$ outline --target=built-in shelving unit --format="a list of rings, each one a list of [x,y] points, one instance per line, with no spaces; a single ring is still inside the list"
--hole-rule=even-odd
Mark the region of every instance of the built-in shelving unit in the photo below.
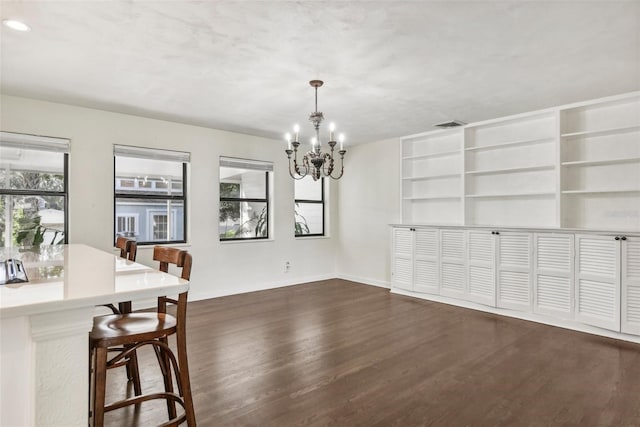
[[[401,182],[402,218],[404,223],[475,225],[625,230],[640,231],[640,91],[626,94],[466,125],[455,129],[435,131],[403,138],[401,142],[402,176]]]
[[[627,95],[565,108],[560,111],[561,119],[560,159],[561,169],[561,218],[560,227],[575,228],[605,228],[625,230],[640,230],[640,95],[636,93]]]
[[[464,171],[462,151],[464,134],[460,129],[433,132],[427,135],[421,135],[405,138],[402,144],[402,164],[403,178],[401,182],[404,219],[410,221],[444,222],[458,224],[462,224],[464,219],[462,214],[464,201],[462,187]]]

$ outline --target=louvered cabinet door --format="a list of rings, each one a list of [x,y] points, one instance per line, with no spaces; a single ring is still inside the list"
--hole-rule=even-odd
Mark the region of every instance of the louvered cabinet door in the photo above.
[[[490,230],[469,230],[467,233],[467,243],[468,248],[467,261],[467,275],[468,285],[466,298],[471,301],[491,306],[495,306],[495,291],[496,287],[495,278],[495,237]]]
[[[413,291],[413,232],[410,228],[392,228],[392,286],[396,288]]]
[[[640,237],[626,237],[622,242],[622,266],[621,274],[622,286],[622,320],[621,328],[622,332],[640,335]]]
[[[534,237],[534,263],[533,267],[534,283],[534,312],[561,318],[568,319],[573,318],[573,308],[574,294],[573,290],[574,254],[574,235],[568,234],[536,233]]]
[[[575,239],[576,262],[575,287],[575,319],[584,323],[620,332],[620,242],[615,240],[613,236],[606,236],[584,235],[576,234]]]
[[[532,279],[531,271],[532,237],[531,233],[507,232],[499,232],[498,239],[497,285],[497,307],[530,312],[532,308]]]
[[[464,298],[466,294],[466,233],[464,230],[450,229],[440,229],[440,295],[458,298]]]
[[[418,228],[414,233],[414,284],[413,289],[417,292],[439,294],[439,259],[438,255],[439,251],[438,242],[438,229],[422,229]]]

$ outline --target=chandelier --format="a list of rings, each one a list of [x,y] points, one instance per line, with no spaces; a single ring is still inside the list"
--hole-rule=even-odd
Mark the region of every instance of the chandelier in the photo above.
[[[310,174],[314,181],[322,177],[329,177],[336,180],[341,178],[344,171],[343,162],[346,151],[343,146],[344,140],[344,134],[339,134],[340,149],[337,151],[340,156],[340,167],[338,172],[334,158],[334,154],[336,143],[334,136],[335,126],[332,122],[329,128],[329,140],[326,144],[330,147],[330,152],[322,152],[319,127],[324,118],[323,113],[318,111],[317,102],[318,97],[317,93],[319,87],[323,86],[323,81],[319,80],[312,80],[308,83],[315,89],[315,111],[310,114],[309,120],[314,126],[316,136],[310,139],[311,149],[302,157],[301,162],[298,162],[299,132],[300,129],[298,125],[294,125],[294,136],[292,141],[291,134],[287,133],[286,136],[288,147],[285,151],[289,160],[289,172],[291,177],[295,179],[301,179]]]

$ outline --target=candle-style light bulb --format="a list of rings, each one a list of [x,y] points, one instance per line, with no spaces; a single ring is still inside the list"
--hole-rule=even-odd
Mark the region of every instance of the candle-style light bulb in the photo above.
[[[331,122],[329,126],[330,133],[329,137],[329,141],[334,141],[334,135],[335,127],[335,123]]]
[[[343,148],[343,144],[345,139],[345,137],[343,133],[341,133],[340,135],[339,133],[340,150],[341,150],[345,149]]]
[[[294,132],[294,141],[298,143],[299,133],[300,128],[298,124],[295,124],[293,128]]]
[[[291,135],[290,133],[286,133],[285,138],[288,144],[288,149],[291,150]]]

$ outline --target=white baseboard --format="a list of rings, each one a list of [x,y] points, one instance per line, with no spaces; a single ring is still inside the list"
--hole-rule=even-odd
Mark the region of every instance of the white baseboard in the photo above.
[[[386,281],[382,281],[375,279],[361,277],[343,274],[337,274],[337,278],[351,281],[369,285],[383,288],[390,289],[390,283]]]
[[[544,315],[533,313],[518,312],[511,310],[487,306],[480,304],[439,295],[417,293],[394,288],[392,288],[390,293],[412,297],[435,302],[486,312],[548,325],[592,334],[636,343],[640,343],[640,337],[612,331],[580,323],[572,320],[564,319],[558,319]]]
[[[278,288],[303,284],[311,282],[327,280],[335,278],[335,274],[328,274],[324,275],[319,275],[286,280],[258,283],[237,284],[233,289],[227,289],[210,292],[204,292],[190,291],[189,296],[189,301],[197,301],[225,296],[247,293]]]

